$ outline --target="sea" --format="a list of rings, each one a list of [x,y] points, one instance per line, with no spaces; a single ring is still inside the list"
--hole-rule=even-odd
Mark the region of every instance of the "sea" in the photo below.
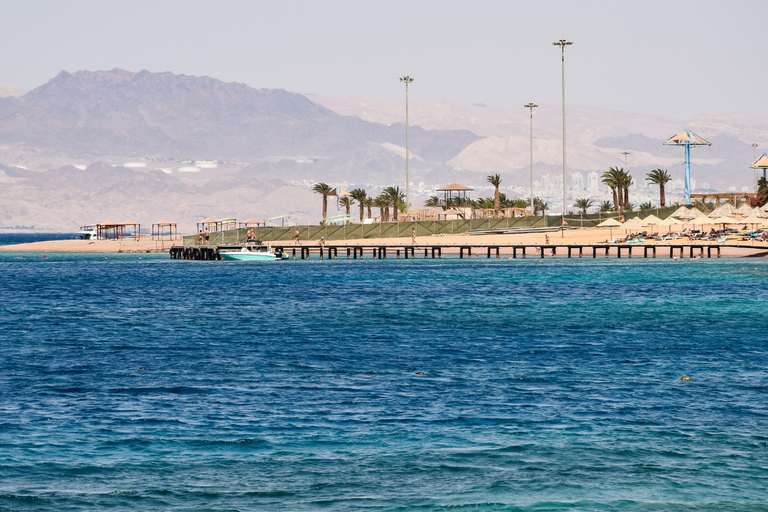
[[[167,254],[0,253],[0,511],[567,511],[768,511],[768,259],[471,258],[233,262],[171,260]]]

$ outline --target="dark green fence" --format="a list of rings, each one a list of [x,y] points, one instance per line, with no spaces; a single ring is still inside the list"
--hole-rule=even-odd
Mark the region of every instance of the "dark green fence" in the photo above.
[[[273,242],[292,242],[297,228],[300,240],[319,240],[321,236],[328,240],[364,239],[410,237],[412,228],[416,229],[417,236],[460,234],[473,230],[497,230],[513,228],[530,228],[561,227],[562,216],[548,216],[476,219],[468,220],[451,220],[363,224],[333,225],[315,225],[282,227],[278,226],[253,228],[258,240]],[[609,218],[623,218],[627,220],[639,216],[643,218],[653,214],[663,219],[675,211],[676,207],[668,207],[663,209],[646,210],[642,212],[631,212],[621,215],[614,213],[604,214],[570,215],[564,217],[568,228],[593,227]],[[245,241],[246,229],[238,229],[211,233],[210,245],[241,243]],[[184,245],[197,245],[197,235],[185,235]]]

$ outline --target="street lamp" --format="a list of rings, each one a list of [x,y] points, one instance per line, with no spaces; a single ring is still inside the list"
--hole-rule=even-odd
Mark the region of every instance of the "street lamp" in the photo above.
[[[753,172],[753,175],[754,187],[756,193],[758,190],[756,168]],[[753,161],[756,161],[756,150],[758,146],[758,144],[756,143],[752,143],[753,151]]]
[[[410,191],[409,168],[409,134],[408,111],[408,85],[413,82],[413,78],[407,75],[400,77],[400,82],[405,83],[406,97],[406,170],[406,204],[408,209],[410,209]]]
[[[564,194],[563,211],[562,216],[564,221],[567,205],[567,189],[566,166],[566,127],[565,104],[565,90],[564,67],[564,50],[566,46],[574,44],[563,39],[551,44],[561,47],[562,59],[561,71],[562,81],[562,109],[563,113],[562,117],[563,121],[563,180]]]
[[[533,109],[539,106],[531,102],[523,107],[530,108],[530,187],[531,185],[530,200],[531,211],[532,215],[535,212],[534,207],[533,184],[533,156],[532,133],[532,117]]]

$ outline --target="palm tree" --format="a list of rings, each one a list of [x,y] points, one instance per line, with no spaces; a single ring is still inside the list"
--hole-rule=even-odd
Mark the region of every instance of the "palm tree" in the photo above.
[[[371,209],[375,206],[375,199],[371,197],[366,197],[364,200],[361,204],[365,203],[364,204],[367,209],[367,217],[371,219],[372,215]]]
[[[660,201],[660,205],[663,209],[665,206],[665,185],[672,179],[666,170],[660,169],[654,169],[647,174],[646,179],[647,182],[659,185]]]
[[[350,193],[350,197],[358,202],[359,208],[359,219],[362,224],[364,218],[364,214],[365,200],[367,196],[365,190],[359,188],[355,188]]]
[[[653,207],[650,201],[646,201],[648,202],[642,203],[640,206],[640,211],[652,209]]]
[[[339,204],[345,207],[347,217],[348,216],[350,216],[350,211],[351,207],[354,203],[354,199],[348,196],[344,196],[339,200]]]
[[[534,206],[534,216],[535,214],[536,216],[539,211],[541,211],[543,216],[548,208],[548,205],[541,198],[535,197],[533,202]]]
[[[494,197],[493,201],[494,207],[494,212],[498,213],[500,209],[500,195],[499,188],[501,181],[500,174],[496,174],[487,176],[487,180],[490,184],[494,186],[495,190],[494,191]]]
[[[619,211],[621,210],[622,202],[622,196],[619,188],[621,179],[620,176],[623,171],[615,167],[610,167],[609,170],[603,173],[601,182],[605,184],[611,188],[613,195],[614,210]]]
[[[383,194],[381,194],[374,199],[373,206],[380,208],[380,214],[381,222],[389,222],[389,207],[391,203],[388,197]]]
[[[385,188],[382,192],[382,196],[388,199],[393,208],[393,221],[398,221],[399,203],[403,202],[405,197],[403,191],[402,193],[399,187],[390,187]]]
[[[621,187],[620,192],[621,194],[621,189],[623,189],[623,206],[625,210],[630,210],[629,195],[629,187],[633,184],[633,180],[631,175],[626,171],[622,168],[619,175],[621,180],[619,182]]]
[[[312,190],[316,193],[322,194],[323,198],[322,219],[322,223],[327,217],[327,212],[328,196],[333,192],[333,188],[331,188],[328,184],[324,183],[315,184]]]
[[[425,206],[428,207],[432,208],[440,206],[441,201],[439,197],[437,196],[430,196],[428,200],[425,202]]]
[[[600,204],[598,211],[602,213],[607,213],[615,210],[614,209],[613,206],[610,201],[605,201]]]
[[[593,206],[593,200],[586,198],[580,198],[575,201],[574,206],[577,208],[581,209],[582,216],[587,214],[587,210]]]

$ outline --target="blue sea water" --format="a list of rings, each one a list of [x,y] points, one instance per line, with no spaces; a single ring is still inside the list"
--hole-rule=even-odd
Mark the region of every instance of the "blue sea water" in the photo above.
[[[76,239],[78,235],[75,233],[49,233],[42,232],[38,233],[0,233],[0,245],[7,245],[45,241],[58,240]]]
[[[753,259],[672,260],[564,259],[317,260],[261,263],[173,261],[166,255],[109,255],[0,253],[2,297],[0,320],[0,510],[410,511],[689,510],[768,510],[768,351],[766,347],[768,261]]]

